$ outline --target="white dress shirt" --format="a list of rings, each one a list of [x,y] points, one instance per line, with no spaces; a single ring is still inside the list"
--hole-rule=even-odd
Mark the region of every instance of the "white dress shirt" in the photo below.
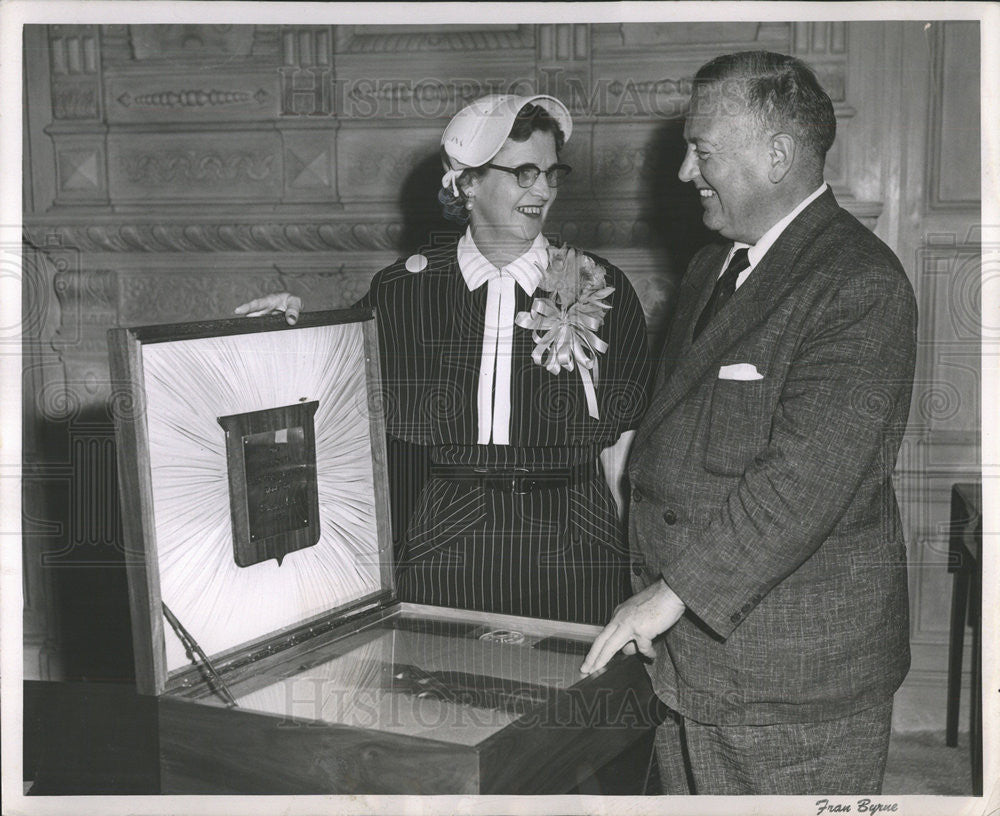
[[[774,243],[791,222],[811,203],[821,195],[828,187],[827,183],[823,182],[820,187],[801,202],[789,213],[775,224],[753,245],[735,241],[720,270],[719,275],[723,273],[736,250],[742,248],[747,248],[750,265],[739,274],[736,283],[737,289],[742,285],[759,262]]]
[[[515,311],[515,284],[520,286],[530,297],[534,292],[548,263],[548,242],[542,234],[538,235],[527,252],[499,270],[483,256],[473,240],[470,227],[458,242],[457,255],[461,272],[469,290],[473,291],[485,283],[488,287],[477,397],[478,444],[510,445],[512,354]]]

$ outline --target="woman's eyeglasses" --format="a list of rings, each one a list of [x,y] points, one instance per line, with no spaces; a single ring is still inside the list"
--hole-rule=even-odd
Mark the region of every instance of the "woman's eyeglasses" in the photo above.
[[[523,188],[530,188],[535,184],[540,175],[545,175],[548,186],[555,188],[562,182],[571,171],[571,166],[564,164],[557,164],[544,171],[533,164],[525,164],[514,168],[488,163],[484,166],[510,173],[515,176],[519,186]]]

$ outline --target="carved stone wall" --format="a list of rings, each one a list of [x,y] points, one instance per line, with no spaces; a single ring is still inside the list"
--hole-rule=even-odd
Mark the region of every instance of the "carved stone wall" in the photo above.
[[[438,138],[449,117],[470,98],[492,91],[551,92],[568,101],[577,124],[564,158],[576,167],[547,224],[550,234],[605,254],[628,273],[643,297],[653,334],[663,325],[676,276],[698,245],[706,240],[692,191],[675,180],[681,157],[680,120],[696,67],[719,51],[755,47],[801,53],[814,63],[836,99],[842,122],[855,116],[846,91],[848,38],[845,24],[732,23],[410,26],[56,25],[29,29],[30,186],[34,194],[26,216],[26,239],[36,248],[54,244],[78,250],[84,271],[106,270],[113,278],[108,308],[84,301],[67,305],[98,327],[96,314],[143,322],[223,315],[248,295],[275,286],[305,287],[312,307],[344,305],[380,265],[450,230],[437,214]],[[843,201],[873,226],[882,204],[854,196],[848,148],[839,141],[830,161],[831,181]],[[101,335],[85,348],[60,347],[60,358],[74,368],[102,362]],[[84,290],[71,285],[67,298]]]
[[[761,48],[798,54],[814,67],[834,100],[840,131],[826,170],[838,198],[900,253],[917,287],[925,317],[916,422],[902,465],[907,517],[919,553],[935,550],[948,479],[974,461],[979,418],[968,410],[977,387],[974,361],[954,358],[951,332],[972,331],[969,317],[953,322],[945,300],[953,294],[966,310],[974,302],[976,239],[968,230],[978,211],[978,172],[959,164],[972,145],[970,131],[945,133],[968,90],[968,30],[942,27],[929,57],[919,57],[906,23],[738,22],[696,23],[412,26],[56,25],[25,28],[25,240],[34,261],[26,285],[25,443],[30,462],[25,485],[25,533],[27,674],[128,676],[131,662],[110,426],[116,395],[108,377],[105,333],[109,327],[223,317],[249,296],[289,288],[314,308],[345,306],[362,295],[375,269],[449,233],[437,210],[438,138],[449,117],[467,101],[486,92],[553,92],[572,108],[575,127],[563,157],[575,170],[550,214],[547,233],[600,253],[625,270],[639,292],[654,337],[664,324],[677,278],[691,254],[707,239],[695,194],[675,178],[683,156],[681,119],[695,69],[709,58],[728,51]],[[916,634],[929,687],[937,683],[943,585],[940,571],[914,578]],[[922,232],[925,215],[956,239],[944,248]],[[935,470],[927,460],[948,454],[953,464]]]

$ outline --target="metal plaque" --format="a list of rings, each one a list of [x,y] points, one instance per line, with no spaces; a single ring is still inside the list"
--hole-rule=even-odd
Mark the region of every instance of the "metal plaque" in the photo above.
[[[313,401],[217,418],[226,433],[227,459],[235,562],[243,568],[273,558],[280,564],[287,553],[315,545],[320,538],[315,446],[314,416],[319,402]]]

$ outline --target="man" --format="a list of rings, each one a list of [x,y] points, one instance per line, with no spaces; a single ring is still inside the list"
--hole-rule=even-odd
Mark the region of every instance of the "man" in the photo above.
[[[689,148],[679,175],[699,189],[705,224],[728,240],[699,251],[683,279],[649,410],[638,432],[629,466],[632,488],[630,530],[638,592],[618,608],[581,666],[585,674],[597,670],[620,649],[649,656],[654,690],[676,715],[657,730],[657,752],[665,792],[709,794],[880,793],[888,744],[893,696],[909,666],[905,551],[891,477],[908,412],[915,355],[916,309],[911,285],[893,252],[836,203],[822,173],[836,125],[831,101],[809,69],[797,59],[765,51],[716,57],[698,72],[684,135]]]

